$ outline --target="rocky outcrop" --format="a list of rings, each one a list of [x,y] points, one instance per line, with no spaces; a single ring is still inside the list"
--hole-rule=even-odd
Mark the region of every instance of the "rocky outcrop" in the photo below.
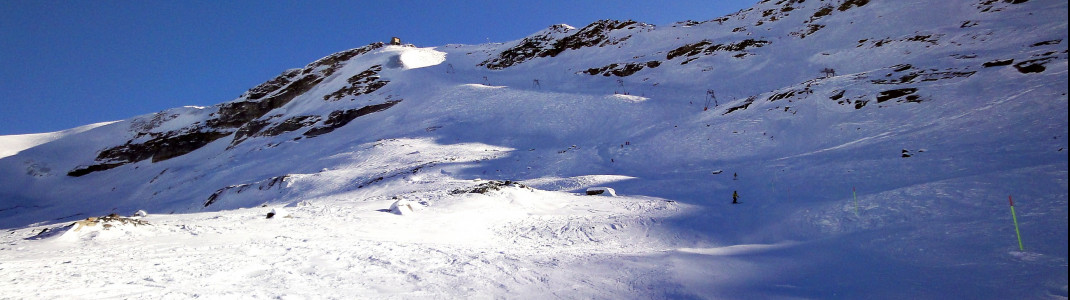
[[[275,136],[309,127],[323,119],[319,116],[311,115],[290,117],[283,121],[276,123],[272,120],[283,116],[278,115],[265,119],[260,119],[252,121],[243,126],[234,135],[234,139],[228,149],[233,147],[251,137],[270,136]]]
[[[920,102],[920,97],[914,94],[919,90],[916,88],[904,88],[900,89],[897,89],[882,91],[877,95],[876,99],[878,103],[906,96],[905,101],[908,102]]]
[[[757,98],[755,96],[751,96],[746,99],[742,104],[728,108],[722,115],[726,115],[730,113],[734,112],[738,110],[743,110],[747,109],[750,105],[752,105]]]
[[[191,132],[181,131],[174,131],[160,134],[156,137],[144,142],[136,142],[132,140],[122,145],[102,150],[96,158],[97,164],[85,166],[80,166],[71,171],[66,175],[75,177],[82,176],[93,172],[107,170],[130,163],[150,159],[154,162],[158,162],[189,153],[220,138],[230,135],[229,131],[202,130],[205,128],[193,128],[200,129]]]
[[[655,68],[661,65],[661,61],[649,61],[644,63],[611,64],[600,68],[592,68],[582,72],[591,75],[598,75],[624,77],[629,76],[645,68]]]
[[[918,69],[909,64],[901,64],[890,67],[891,71],[884,76],[884,78],[872,79],[871,82],[875,84],[903,84],[950,79],[959,78],[967,78],[975,74],[977,71],[962,71],[953,68],[949,68],[944,70],[932,69]]]
[[[402,101],[403,100],[396,100],[378,104],[365,106],[357,109],[352,109],[336,111],[332,112],[324,122],[323,125],[313,128],[303,134],[307,137],[313,137],[328,133],[347,124],[354,119],[369,114],[385,110],[393,106]]]
[[[316,61],[301,69],[293,69],[285,71],[275,78],[257,86],[244,93],[238,100],[216,105],[214,110],[206,120],[194,122],[179,129],[162,132],[155,131],[159,125],[177,116],[163,113],[157,114],[150,120],[132,123],[131,130],[136,132],[134,138],[121,145],[104,149],[98,153],[94,164],[79,166],[67,174],[76,177],[99,171],[107,170],[127,164],[150,159],[155,163],[189,153],[221,138],[234,134],[236,138],[232,141],[231,146],[238,144],[246,138],[260,133],[265,127],[269,129],[268,133],[279,133],[299,129],[296,125],[306,123],[314,117],[299,117],[272,127],[268,127],[269,121],[260,119],[268,113],[287,104],[297,97],[304,94],[342,67],[346,61],[358,55],[383,47],[383,43],[374,43],[369,45],[333,54]]]
[[[291,178],[292,177],[288,175],[274,177],[264,180],[258,182],[243,184],[229,186],[219,189],[207,198],[203,206],[207,207],[219,201],[224,195],[233,194],[240,194],[253,188],[257,190],[262,191],[273,189],[282,189]]]
[[[518,182],[507,180],[503,181],[499,180],[491,180],[479,184],[473,187],[456,189],[450,192],[451,195],[456,195],[469,193],[486,194],[490,192],[501,190],[507,187],[512,187],[526,189],[532,189]]]
[[[553,25],[542,33],[531,36],[524,39],[517,45],[499,54],[497,58],[489,59],[479,64],[480,66],[484,66],[490,69],[502,69],[528,60],[537,57],[542,50],[550,46],[556,40],[556,36],[573,30],[573,28],[563,25]]]
[[[668,52],[666,56],[667,61],[679,57],[690,57],[698,55],[712,55],[718,52],[737,52],[736,57],[741,57],[747,53],[743,52],[748,49],[763,47],[771,42],[763,40],[745,39],[745,40],[733,43],[721,44],[714,44],[709,40],[705,40],[692,44],[688,44],[677,48]],[[681,64],[686,64],[694,58],[683,61]]]
[[[382,69],[382,65],[375,65],[347,79],[348,86],[343,87],[343,88],[324,96],[323,99],[329,101],[335,101],[347,96],[357,96],[371,93],[385,86],[390,81],[382,80],[378,74]]]
[[[572,34],[558,39],[553,39],[555,33],[570,32],[565,28],[552,27],[550,31],[544,34],[525,38],[520,44],[502,52],[497,57],[489,59],[479,64],[490,69],[503,69],[539,57],[554,57],[568,50],[575,50],[588,47],[601,47],[618,44],[628,39],[631,35],[626,35],[619,37],[613,37],[611,32],[626,28],[633,28],[637,26],[647,27],[652,26],[634,21],[600,20],[588,25]]]

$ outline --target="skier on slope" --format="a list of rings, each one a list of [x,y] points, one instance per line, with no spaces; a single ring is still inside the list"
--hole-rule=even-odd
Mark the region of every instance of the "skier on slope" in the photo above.
[[[738,200],[739,196],[737,191],[733,191],[732,197],[733,201],[732,204],[739,204]]]

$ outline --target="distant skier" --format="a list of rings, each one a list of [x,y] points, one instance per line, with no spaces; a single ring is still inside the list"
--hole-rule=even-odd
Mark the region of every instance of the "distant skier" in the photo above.
[[[733,201],[732,204],[739,204],[738,200],[739,196],[737,191],[733,191],[732,197]]]

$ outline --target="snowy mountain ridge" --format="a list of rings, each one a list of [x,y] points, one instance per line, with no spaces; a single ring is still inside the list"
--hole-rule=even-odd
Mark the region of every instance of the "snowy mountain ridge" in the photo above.
[[[303,67],[288,70],[230,101],[207,107],[184,107],[54,134],[0,137],[0,225],[11,232],[0,255],[18,270],[48,263],[29,258],[46,252],[58,259],[82,253],[65,247],[116,242],[197,256],[249,252],[242,262],[271,260],[261,247],[301,247],[355,265],[382,266],[386,269],[329,269],[332,279],[371,277],[405,287],[393,292],[361,285],[360,294],[406,297],[531,294],[591,298],[673,297],[738,298],[978,297],[1066,298],[1067,42],[1065,1],[968,1],[766,0],[729,16],[657,26],[634,21],[602,20],[579,28],[559,24],[512,42],[428,47],[376,43],[332,54]],[[110,213],[125,215],[148,210],[151,229],[35,237],[43,230]],[[299,283],[298,295],[332,296],[320,272],[294,277],[269,269],[231,287],[208,283],[208,295],[233,295],[264,287],[257,280]],[[1004,198],[1014,194],[1030,249],[1018,250]],[[172,283],[204,287],[207,279],[180,265],[164,264],[180,275]],[[141,296],[193,296],[185,290],[136,284]],[[266,224],[260,210],[285,207],[294,218]],[[194,255],[166,240],[219,245]],[[584,189],[610,185],[621,197],[583,196]],[[452,260],[473,261],[476,267],[447,263],[435,271],[422,268]],[[411,215],[389,214],[402,201],[412,209]],[[310,264],[298,255],[287,257],[283,264]],[[28,285],[4,287],[4,292],[31,292]],[[460,282],[447,274],[463,274],[477,279]],[[733,191],[742,195],[742,205],[730,204]],[[1021,275],[1006,281],[998,275],[1009,271]],[[344,228],[353,235],[336,235],[331,228]],[[122,246],[101,250],[118,256]],[[46,290],[36,297],[63,296]],[[294,236],[322,243],[309,246]],[[346,242],[373,250],[353,250]],[[286,292],[269,289],[263,297]]]

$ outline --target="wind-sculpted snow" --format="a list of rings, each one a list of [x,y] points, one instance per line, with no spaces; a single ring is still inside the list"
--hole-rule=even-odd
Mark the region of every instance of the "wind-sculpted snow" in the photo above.
[[[578,28],[560,24],[515,41],[477,45],[405,46],[375,44],[336,53],[301,68],[288,70],[229,102],[207,107],[180,107],[112,123],[42,136],[0,137],[0,217],[0,269],[0,294],[31,298],[109,297],[176,298],[202,297],[327,298],[351,295],[409,298],[875,298],[1064,299],[1067,294],[1067,5],[1065,1],[961,1],[769,0],[725,16],[656,27],[633,21],[600,21]],[[75,231],[69,226],[93,217],[142,211],[149,225]]]

